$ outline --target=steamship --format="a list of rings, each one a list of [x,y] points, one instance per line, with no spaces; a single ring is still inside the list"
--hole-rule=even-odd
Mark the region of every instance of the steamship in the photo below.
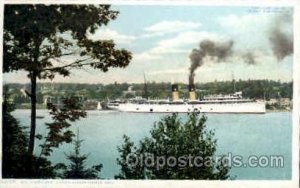
[[[108,108],[124,112],[149,113],[184,113],[191,112],[195,111],[205,113],[266,113],[265,105],[265,101],[260,101],[248,99],[242,97],[242,92],[234,92],[233,94],[223,95],[211,95],[205,96],[201,99],[197,99],[194,85],[188,85],[189,95],[189,99],[180,99],[179,94],[178,85],[174,84],[172,86],[172,99],[162,100],[152,100],[140,97],[137,97],[124,101],[119,100],[111,101],[107,104]]]

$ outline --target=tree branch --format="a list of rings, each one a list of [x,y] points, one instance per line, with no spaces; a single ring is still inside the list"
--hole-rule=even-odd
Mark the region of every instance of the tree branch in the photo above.
[[[48,68],[42,69],[42,71],[51,71],[64,68],[73,67],[77,67],[91,64],[92,62],[80,64],[79,63],[90,60],[91,59],[93,58],[85,58],[87,59],[78,60],[74,62],[63,66]]]
[[[26,89],[25,91],[26,95],[31,98],[32,96],[31,92],[30,94]]]
[[[73,52],[68,52],[70,53],[65,53],[60,55],[59,57],[68,56],[69,55],[73,55],[77,53]],[[41,60],[42,62],[45,61],[46,61],[52,58],[55,58],[55,56],[50,56],[48,57],[47,57]]]

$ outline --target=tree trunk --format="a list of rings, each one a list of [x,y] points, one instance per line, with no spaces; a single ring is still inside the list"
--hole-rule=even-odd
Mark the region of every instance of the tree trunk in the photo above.
[[[39,64],[38,60],[40,51],[39,50],[42,41],[38,38],[40,37],[36,37],[34,41],[34,46],[32,67],[32,73],[30,77],[31,81],[31,89],[30,93],[31,103],[31,122],[30,133],[28,149],[28,154],[33,156],[35,139],[36,121],[36,105],[37,99],[36,94],[37,76],[38,76]]]
[[[37,77],[36,73],[33,72],[31,78],[31,96],[31,120],[30,135],[29,140],[28,153],[31,155],[33,155],[34,147],[35,138],[36,122],[36,83]]]

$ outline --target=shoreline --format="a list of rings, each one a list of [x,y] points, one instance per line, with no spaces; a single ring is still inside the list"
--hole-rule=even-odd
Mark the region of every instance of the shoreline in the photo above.
[[[290,109],[291,110],[283,109],[273,109],[275,110],[266,109],[266,113],[271,112],[291,112],[294,110]]]
[[[269,109],[266,109],[266,113],[275,112],[291,112],[294,110],[290,109],[292,110],[282,109],[271,109],[273,110]],[[16,110],[30,110],[30,108],[16,108]],[[90,110],[92,109],[88,109],[84,111],[103,111],[105,110],[100,110],[94,109]],[[39,108],[36,110],[47,110],[47,108]]]

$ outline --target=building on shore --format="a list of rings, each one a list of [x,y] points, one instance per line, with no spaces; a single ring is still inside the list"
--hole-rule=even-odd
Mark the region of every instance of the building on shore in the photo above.
[[[267,108],[272,109],[284,109],[288,110],[292,109],[292,103],[293,103],[291,99],[289,98],[272,98],[266,101]]]

